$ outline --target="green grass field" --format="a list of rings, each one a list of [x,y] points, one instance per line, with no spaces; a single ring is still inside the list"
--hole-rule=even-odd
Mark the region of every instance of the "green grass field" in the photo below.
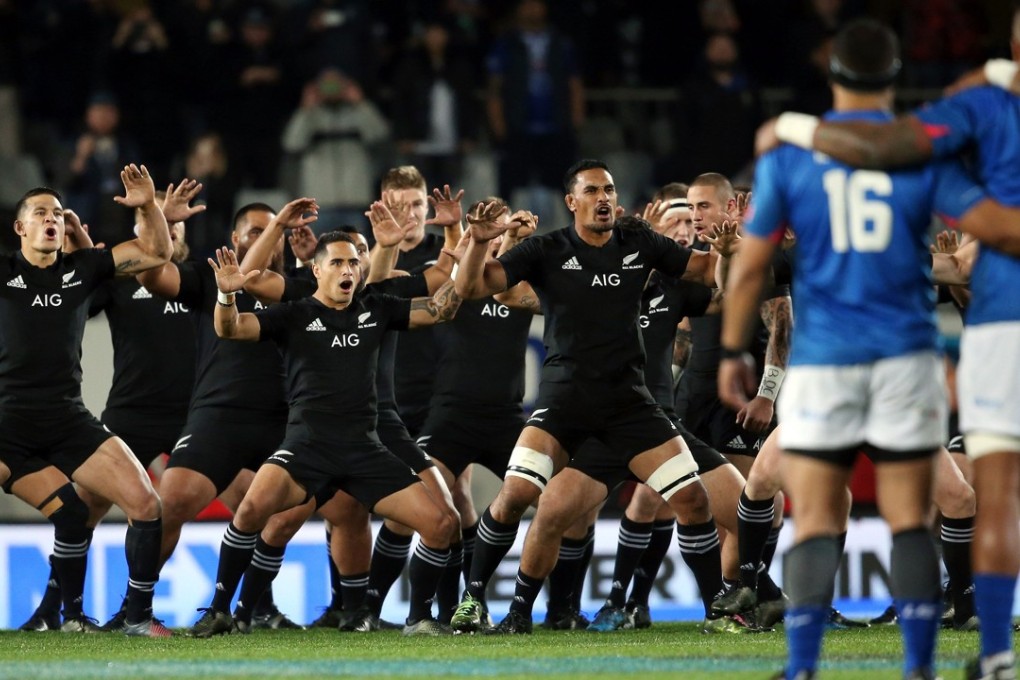
[[[737,635],[702,635],[695,624],[656,624],[652,629],[605,634],[539,631],[528,637],[459,636],[439,638],[402,638],[398,632],[359,634],[320,630],[298,631],[258,631],[248,636],[234,635],[199,641],[181,636],[163,640],[138,640],[116,635],[71,635],[56,633],[0,632],[0,678],[45,680],[103,678],[304,678],[493,678],[521,680],[548,678],[734,679],[767,678],[782,666],[784,650],[783,632]],[[874,680],[900,678],[900,631],[895,627],[827,632],[822,669],[824,678]],[[942,632],[939,641],[939,671],[946,680],[963,677],[963,663],[977,651],[976,633]]]

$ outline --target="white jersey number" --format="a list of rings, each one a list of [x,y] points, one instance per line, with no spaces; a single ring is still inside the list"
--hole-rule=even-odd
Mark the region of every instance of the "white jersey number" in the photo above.
[[[892,195],[892,181],[888,174],[875,171],[859,170],[848,173],[842,169],[831,169],[823,174],[823,185],[828,198],[833,251],[842,253],[852,250],[859,252],[880,252],[887,249],[892,235],[893,213],[889,204],[880,198]]]

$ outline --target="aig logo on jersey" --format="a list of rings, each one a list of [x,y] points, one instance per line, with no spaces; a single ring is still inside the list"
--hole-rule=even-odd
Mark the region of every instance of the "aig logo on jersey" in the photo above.
[[[79,280],[73,281],[76,271],[71,269],[71,271],[62,275],[62,288],[64,289],[79,286],[83,283]]]
[[[509,308],[504,305],[497,303],[485,303],[481,311],[481,316],[490,316],[503,318],[507,318],[510,312]]]
[[[371,315],[371,311],[369,311],[358,315],[358,328],[361,329],[376,327],[378,322],[367,323],[367,322]]]
[[[622,262],[622,269],[627,270],[643,269],[644,265],[641,263],[634,264],[634,262],[639,256],[641,252],[637,252],[624,256]]]

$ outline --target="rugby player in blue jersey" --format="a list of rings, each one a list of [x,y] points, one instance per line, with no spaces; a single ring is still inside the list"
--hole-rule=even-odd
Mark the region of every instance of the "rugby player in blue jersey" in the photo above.
[[[811,678],[815,672],[838,563],[839,506],[857,451],[864,449],[876,463],[879,509],[893,533],[891,584],[904,636],[905,678],[933,678],[934,649],[940,611],[937,557],[924,521],[930,504],[934,453],[944,440],[946,408],[944,380],[935,346],[934,300],[926,238],[932,211],[968,226],[1008,214],[972,182],[955,161],[891,173],[850,168],[824,155],[785,145],[761,157],[756,171],[753,214],[745,225],[745,238],[731,274],[722,338],[725,358],[720,369],[720,395],[734,407],[746,403],[745,390],[754,391],[744,353],[772,254],[790,225],[798,238],[794,275],[796,325],[790,367],[779,403],[786,486],[794,500],[795,544],[787,557],[787,591],[792,601],[785,620],[789,651],[786,678]],[[830,69],[835,107],[826,120],[891,121],[892,85],[899,68],[898,41],[889,29],[870,20],[850,23],[836,37]]]

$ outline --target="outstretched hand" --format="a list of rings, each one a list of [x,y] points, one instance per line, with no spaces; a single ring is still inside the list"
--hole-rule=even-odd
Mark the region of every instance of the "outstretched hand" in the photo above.
[[[959,235],[956,231],[944,230],[936,235],[936,242],[929,247],[932,254],[942,254],[951,255],[957,252],[960,246]]]
[[[154,201],[155,197],[155,187],[147,169],[144,165],[138,166],[133,163],[124,167],[120,174],[121,179],[125,189],[125,196],[115,196],[114,201],[121,205],[131,208],[137,208]]]
[[[241,273],[235,251],[224,247],[216,250],[216,260],[208,258],[208,262],[214,271],[218,289],[224,293],[232,293],[242,290],[245,285],[260,274],[260,270],[254,270],[245,274]]]
[[[286,204],[277,214],[275,220],[279,223],[286,229],[295,229],[309,225],[313,222],[317,221],[319,208],[315,198],[302,197],[293,200]]]
[[[720,400],[732,409],[739,412],[749,404],[748,395],[754,394],[757,388],[757,383],[754,368],[754,361],[748,353],[740,357],[720,360],[718,371],[718,391]]]
[[[454,262],[459,264],[466,251],[471,239],[470,233],[473,228],[469,226],[462,235],[455,249],[451,250],[446,248],[442,248],[442,252],[450,257]]]
[[[318,243],[318,239],[310,227],[304,225],[293,228],[288,237],[291,249],[297,259],[302,262],[306,262],[312,259]]]
[[[510,222],[504,222],[497,220],[508,210],[507,206],[494,201],[487,204],[482,202],[477,203],[467,215],[467,220],[471,227],[472,238],[477,242],[486,242],[507,231],[515,225]]]
[[[464,192],[463,188],[453,196],[449,184],[443,186],[442,192],[437,188],[433,190],[433,195],[428,197],[429,204],[435,213],[434,217],[425,221],[426,225],[436,225],[442,227],[449,227],[459,223],[463,217],[461,202]]]
[[[189,206],[190,202],[202,191],[203,185],[195,180],[184,178],[176,188],[172,183],[168,186],[162,209],[168,224],[182,222],[195,215],[206,210],[206,205]]]
[[[738,231],[738,221],[725,221],[720,225],[713,224],[710,230],[700,235],[698,239],[711,245],[713,249],[717,251],[720,256],[726,258],[731,257],[738,249],[741,237]]]
[[[392,247],[398,245],[415,228],[415,224],[412,220],[401,226],[390,207],[382,201],[375,201],[370,205],[369,210],[364,213],[370,222],[376,242],[382,247]]]
[[[536,232],[539,218],[536,214],[526,210],[520,210],[512,214],[509,219],[510,227],[507,234],[516,240],[521,240],[530,236]]]

